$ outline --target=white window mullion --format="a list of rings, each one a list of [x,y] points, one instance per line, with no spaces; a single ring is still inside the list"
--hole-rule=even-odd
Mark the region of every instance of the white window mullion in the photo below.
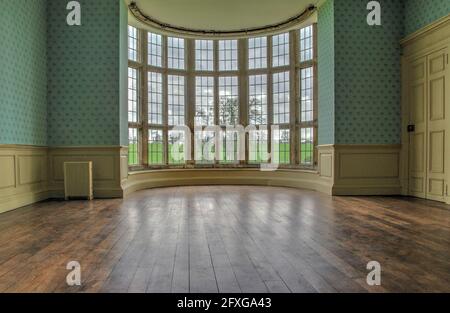
[[[297,125],[299,120],[300,111],[298,107],[300,102],[299,83],[299,76],[297,72],[297,66],[299,58],[299,32],[296,30],[290,32],[290,43],[291,41],[290,49],[291,59],[293,56],[294,61],[290,63],[290,91],[291,95],[290,104],[291,111],[290,118],[291,159],[291,165],[299,165],[299,146],[297,143],[299,139],[298,129]]]
[[[274,59],[273,50],[273,36],[269,36],[267,43],[267,53],[268,57],[267,59],[268,71],[267,86],[268,84],[267,95],[268,117],[267,121],[268,143],[268,152],[272,154],[272,140],[271,127],[273,123],[273,81],[272,77],[273,69],[273,57]]]

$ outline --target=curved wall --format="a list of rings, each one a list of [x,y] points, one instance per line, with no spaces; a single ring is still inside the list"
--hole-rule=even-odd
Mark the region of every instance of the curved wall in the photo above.
[[[329,195],[402,195],[402,186],[401,181],[404,176],[401,169],[400,145],[325,145],[318,147],[318,155],[319,165],[317,171],[309,171],[293,169],[281,169],[274,171],[262,171],[257,168],[216,168],[194,169],[176,169],[143,171],[127,173],[126,157],[122,161],[122,187],[124,196],[139,190],[162,187],[177,186],[216,185],[258,185],[284,187],[289,187],[319,191]]]
[[[212,169],[182,169],[160,170],[134,172],[130,173],[124,187],[124,196],[139,190],[153,188],[175,186],[216,185],[257,185],[299,188],[320,191],[326,193],[331,194],[331,186],[327,185],[321,178],[317,172],[311,171],[292,170],[262,171],[259,169]]]

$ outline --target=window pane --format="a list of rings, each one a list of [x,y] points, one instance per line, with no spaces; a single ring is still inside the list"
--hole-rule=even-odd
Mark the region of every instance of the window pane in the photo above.
[[[231,163],[237,163],[239,160],[238,152],[239,142],[239,133],[236,131],[221,131],[220,152],[220,162],[228,164]]]
[[[184,164],[185,162],[184,148],[185,144],[185,133],[182,131],[176,131],[170,130],[168,136],[168,141],[169,145],[168,149],[169,155],[169,164],[177,165],[178,164]]]
[[[289,72],[284,72],[280,73],[273,74],[273,124],[286,124],[290,122],[290,97]]]
[[[290,133],[289,129],[275,129],[272,134],[272,141],[274,154],[273,158],[273,162],[277,164],[290,164]]]
[[[174,126],[180,126],[185,125],[185,80],[184,76],[168,75],[168,117],[169,125]]]
[[[213,163],[215,159],[215,132],[207,131],[195,131],[195,159],[196,163],[204,164],[205,163]]]
[[[285,33],[283,34],[277,35],[272,37],[272,44],[273,62],[273,66],[276,67],[289,65],[289,33]]]
[[[161,67],[162,65],[162,36],[157,34],[151,33],[149,31],[148,36],[148,64],[154,66]]]
[[[162,78],[162,74],[153,72],[148,72],[148,105],[149,123],[152,124],[159,124],[159,125],[163,124],[163,97]]]
[[[195,126],[209,126],[214,125],[214,77],[196,77],[196,97],[195,120]]]
[[[150,129],[149,131],[148,150],[148,161],[149,165],[160,165],[164,163],[163,159],[164,159],[163,155],[164,147],[163,135],[163,131],[161,130]]]
[[[267,130],[255,130],[249,132],[249,163],[260,163],[268,161],[268,134]]]
[[[132,68],[128,68],[128,121],[131,122],[137,123],[138,121],[138,70]]]
[[[238,70],[238,40],[219,40],[219,71],[233,71]]]
[[[196,70],[201,71],[213,71],[214,69],[214,55],[213,40],[196,40],[195,43],[196,47],[195,51],[196,59]]]
[[[238,77],[234,76],[228,77],[219,77],[219,113],[220,125],[226,126],[229,125],[237,125],[239,121],[239,106]]]
[[[168,67],[172,69],[185,69],[185,43],[184,39],[176,38],[172,37],[168,37]]]
[[[139,45],[138,36],[138,31],[135,27],[129,26],[128,27],[128,59],[134,61],[138,62],[138,49]]]
[[[314,85],[314,79],[313,75],[314,72],[312,67],[301,70],[300,75],[301,84],[300,88],[301,88],[300,92],[301,98],[300,97],[301,115],[301,122],[308,122],[313,121],[313,113],[314,107],[313,109]]]
[[[259,37],[257,38],[250,38],[248,42],[249,62],[249,69],[258,69],[267,67],[267,37]]]
[[[307,61],[313,59],[313,27],[312,25],[307,27],[300,30],[300,61],[302,62]]]
[[[138,146],[138,130],[135,128],[129,128],[129,134],[128,139],[129,137],[128,157],[129,161],[129,165],[137,165],[139,164],[138,151],[139,151]]]
[[[249,124],[256,125],[267,125],[267,75],[254,75],[249,77]]]
[[[300,147],[301,157],[300,162],[302,165],[306,165],[310,166],[313,165],[314,142],[313,133],[313,128],[302,128],[301,130],[300,139],[301,139],[300,143]]]

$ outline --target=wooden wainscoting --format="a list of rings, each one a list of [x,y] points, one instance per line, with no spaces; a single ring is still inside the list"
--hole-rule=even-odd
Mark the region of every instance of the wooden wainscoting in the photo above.
[[[318,183],[322,188],[319,190],[331,195],[333,193],[334,177],[335,163],[334,165],[335,154],[334,145],[323,145],[318,147],[318,166],[319,176]]]
[[[118,146],[110,147],[51,147],[49,150],[49,191],[52,198],[64,198],[64,162],[72,162],[93,161],[93,174],[94,198],[112,198],[123,197],[122,181],[127,174],[123,174],[123,163],[122,159],[123,152],[123,148]]]
[[[160,187],[196,185],[257,185],[290,187],[313,190],[332,195],[401,195],[400,164],[400,145],[324,145],[318,147],[318,156],[319,164],[318,171],[287,170],[283,169],[272,172],[264,172],[257,169],[184,169],[139,171],[130,173],[127,179],[121,180],[125,196],[137,190]]]
[[[400,145],[335,145],[334,150],[334,163],[335,169],[334,176],[333,195],[400,195],[402,191],[401,187],[400,170]]]
[[[0,145],[0,213],[46,199],[48,196],[47,188],[48,178],[47,164],[48,154],[48,148],[44,147],[9,145]]]
[[[127,148],[118,146],[108,147],[52,147],[0,146],[0,213],[9,210],[48,198],[64,198],[64,162],[93,161],[94,198],[119,198],[141,189],[170,186],[227,184],[232,185],[258,185],[291,187],[314,190],[331,195],[392,195],[401,194],[400,165],[400,145],[327,145],[318,147],[318,156],[319,164],[318,171],[306,171],[281,169],[273,172],[264,172],[257,169],[203,169],[159,170],[128,173]]]
[[[127,155],[127,148],[118,146],[104,147],[42,147],[18,145],[0,145],[0,213],[50,198],[64,198],[64,162],[93,161],[94,198],[118,198],[123,197],[123,190],[122,186],[126,181],[128,176]]]
[[[328,185],[331,190],[333,195],[398,195],[402,194],[401,186],[400,159],[401,145],[323,145],[318,148],[319,169],[320,179],[324,185]]]
[[[122,190],[125,185],[128,179],[128,174],[129,170],[128,163],[128,147],[121,147],[120,152],[120,174]]]

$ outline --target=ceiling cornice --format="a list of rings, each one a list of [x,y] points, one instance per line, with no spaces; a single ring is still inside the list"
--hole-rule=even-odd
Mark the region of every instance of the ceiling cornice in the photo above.
[[[221,30],[215,29],[203,30],[184,27],[166,23],[144,13],[138,6],[133,0],[128,7],[132,15],[139,21],[152,28],[160,29],[165,32],[177,34],[185,36],[197,36],[220,37],[232,37],[265,34],[289,29],[305,21],[315,13],[317,8],[315,5],[311,5],[304,11],[288,19],[278,23],[249,28],[232,30]]]

